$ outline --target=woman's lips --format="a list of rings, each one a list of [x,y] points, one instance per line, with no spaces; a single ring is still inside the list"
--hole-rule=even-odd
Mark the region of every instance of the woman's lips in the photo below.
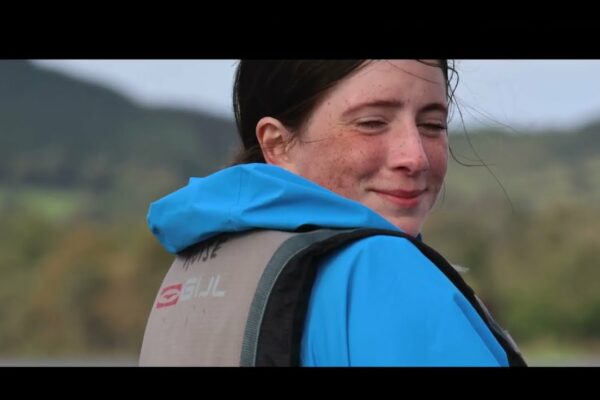
[[[419,205],[426,190],[415,190],[411,191],[399,190],[390,191],[374,190],[377,194],[396,205],[406,208],[411,208]]]

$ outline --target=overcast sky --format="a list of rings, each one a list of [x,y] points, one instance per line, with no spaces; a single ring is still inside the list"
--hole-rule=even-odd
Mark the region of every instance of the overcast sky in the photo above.
[[[460,77],[457,95],[468,127],[481,123],[491,126],[506,124],[516,129],[536,129],[569,127],[581,125],[593,119],[600,119],[600,60],[457,60]],[[35,60],[37,65],[62,71],[86,80],[98,82],[117,90],[138,102],[149,105],[169,105],[207,111],[231,117],[231,93],[236,60]]]

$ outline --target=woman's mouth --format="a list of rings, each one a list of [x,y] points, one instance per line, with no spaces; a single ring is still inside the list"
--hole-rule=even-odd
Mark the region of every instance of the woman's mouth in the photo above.
[[[374,190],[375,194],[376,193],[386,200],[398,206],[405,208],[412,208],[418,206],[420,203],[426,190],[425,188],[421,190],[411,190],[413,191],[399,190],[388,191],[380,190]]]

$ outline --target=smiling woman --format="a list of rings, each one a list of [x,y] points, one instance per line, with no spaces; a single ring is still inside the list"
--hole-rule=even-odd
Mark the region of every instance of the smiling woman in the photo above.
[[[289,170],[345,197],[362,203],[407,233],[417,236],[440,191],[447,168],[448,140],[446,132],[447,98],[445,76],[439,64],[414,61],[378,61],[364,64],[319,101],[305,125],[299,129],[289,129],[273,117],[265,117],[257,123],[257,135],[267,162]],[[284,142],[288,149],[279,149]]]
[[[448,72],[454,69],[446,60],[425,61],[421,60],[281,60],[277,61],[240,61],[234,89],[234,107],[238,128],[244,147],[232,166],[205,178],[192,178],[187,186],[151,205],[148,217],[149,226],[166,249],[178,254],[163,283],[149,317],[140,358],[140,365],[291,365],[314,366],[491,366],[526,365],[511,338],[499,327],[476,296],[447,261],[421,241],[420,232],[436,200],[445,177],[448,153],[447,118],[453,92]],[[219,246],[215,257],[197,257],[206,246]]]

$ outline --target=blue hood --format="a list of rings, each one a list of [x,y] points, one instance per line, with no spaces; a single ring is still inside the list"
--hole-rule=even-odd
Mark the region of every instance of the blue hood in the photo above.
[[[176,253],[194,244],[225,232],[238,232],[260,228],[276,230],[293,231],[304,225],[313,225],[331,228],[347,228],[364,227],[397,230],[399,229],[362,204],[342,197],[310,181],[276,166],[265,164],[244,164],[225,169],[204,178],[190,178],[188,185],[151,204],[147,218],[149,227],[168,252]]]

